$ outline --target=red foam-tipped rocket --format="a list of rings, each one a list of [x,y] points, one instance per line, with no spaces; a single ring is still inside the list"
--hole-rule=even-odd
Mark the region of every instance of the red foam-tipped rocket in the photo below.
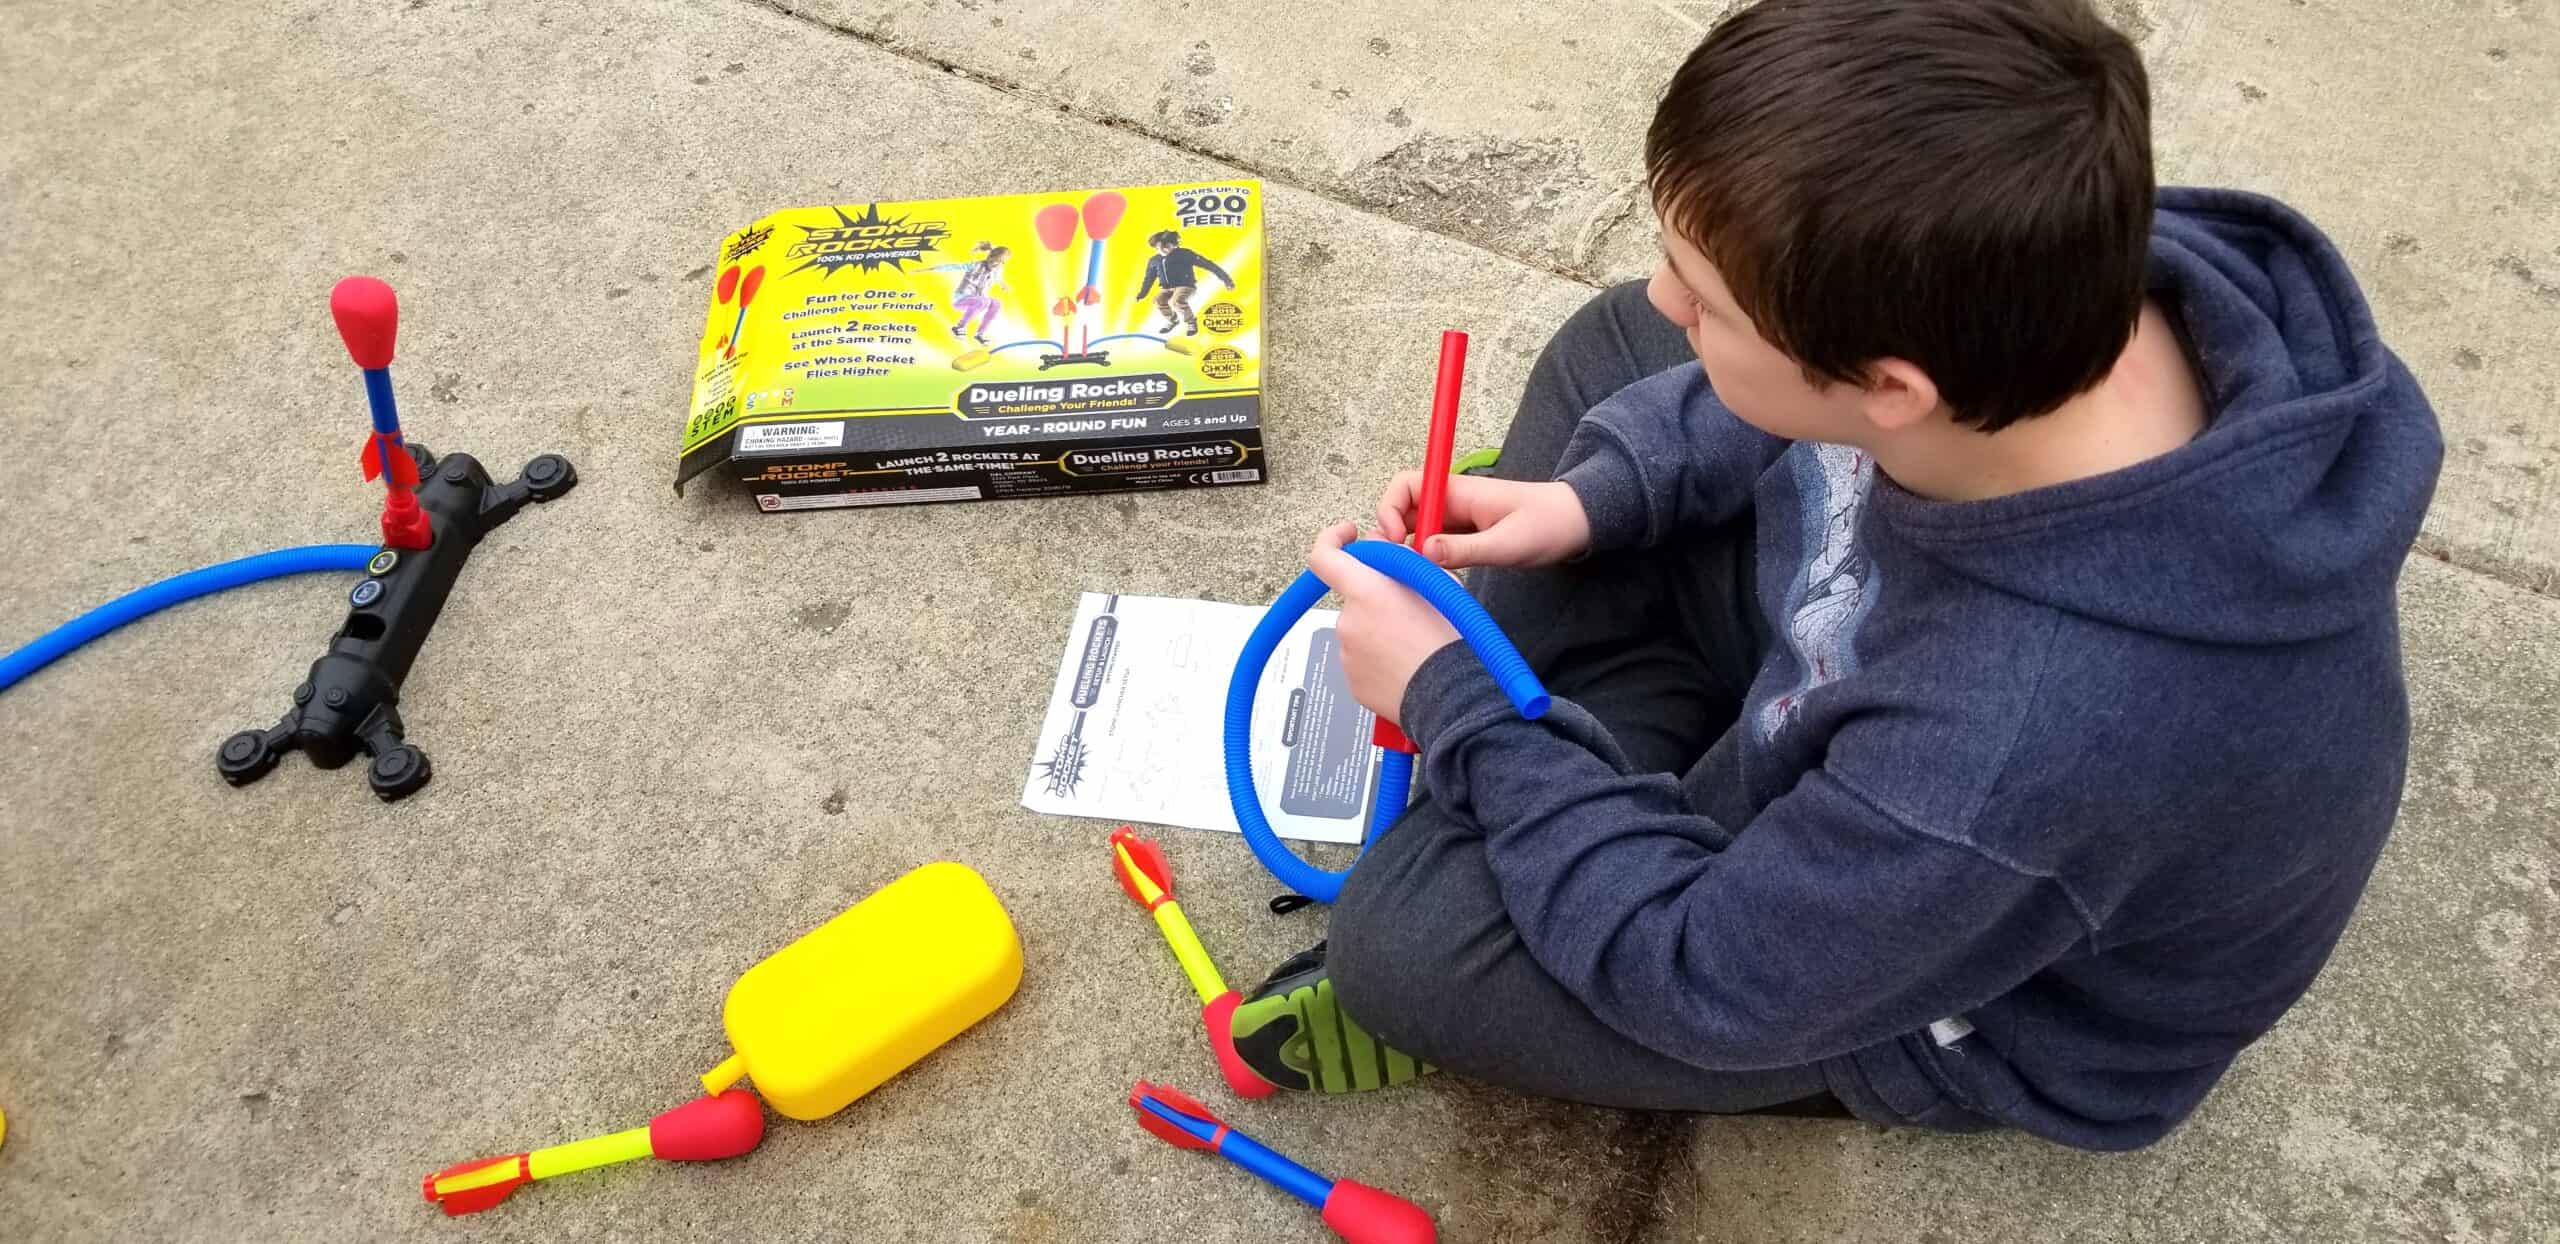
[[[1351,1180],[1329,1179],[1227,1125],[1200,1103],[1170,1087],[1140,1081],[1127,1098],[1144,1129],[1176,1147],[1213,1152],[1320,1210],[1323,1222],[1341,1238],[1354,1244],[1437,1244],[1436,1224],[1426,1211],[1400,1196]]]
[[[732,1089],[662,1112],[643,1127],[558,1146],[460,1163],[427,1176],[422,1182],[423,1197],[450,1216],[479,1212],[499,1204],[525,1183],[585,1169],[647,1157],[673,1161],[708,1161],[738,1156],[755,1149],[763,1137],[766,1123],[760,1101],[745,1089]]]
[[[366,480],[382,479],[387,489],[381,524],[386,547],[423,550],[432,542],[432,523],[413,495],[419,481],[416,465],[402,438],[388,370],[394,356],[398,315],[397,298],[387,283],[371,276],[351,276],[340,281],[331,291],[331,315],[349,355],[363,373],[372,428],[360,447],[360,463]]]

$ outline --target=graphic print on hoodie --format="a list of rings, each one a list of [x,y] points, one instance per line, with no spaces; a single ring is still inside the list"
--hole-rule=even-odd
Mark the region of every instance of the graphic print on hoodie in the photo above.
[[[1872,599],[1873,565],[1857,543],[1856,530],[1874,474],[1874,460],[1863,451],[1843,446],[1809,443],[1787,458],[1799,480],[1801,528],[1815,543],[1784,600],[1784,636],[1797,666],[1798,678],[1789,691],[1766,702],[1759,716],[1764,741],[1787,727],[1803,694],[1856,670],[1855,633]]]
[[[1741,717],[1684,779],[1633,771],[1599,722],[1565,698],[1538,721],[1522,721],[1462,645],[1441,650],[1415,672],[1402,707],[1432,798],[1485,832],[1487,861],[1523,943],[1542,966],[1618,1032],[1708,1069],[1820,1064],[1835,1092],[1863,1117],[1961,1130],[2004,1124],[2083,1148],[2135,1148],[2165,1135],[2310,985],[2351,916],[2399,806],[2408,731],[2394,588],[2435,481],[2442,443],[2423,393],[2380,341],[2360,292],[2329,241],[2281,204],[2239,192],[2168,189],[2159,196],[2149,290],[2190,347],[2211,420],[2187,446],[2105,475],[1985,501],[1947,504],[1913,496],[1851,451],[1768,438],[1731,414],[1694,363],[1639,381],[1590,412],[1570,442],[1559,474],[1583,500],[1598,549],[1668,543],[1753,512],[1759,610],[1773,641]]]

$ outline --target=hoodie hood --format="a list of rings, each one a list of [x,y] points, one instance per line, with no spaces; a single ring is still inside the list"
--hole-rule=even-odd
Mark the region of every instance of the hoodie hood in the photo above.
[[[2289,643],[2339,633],[2393,606],[2393,586],[2431,498],[2443,449],[2437,420],[2413,376],[2380,341],[2368,307],[2335,247],[2304,218],[2270,199],[2231,190],[2166,189],[2160,194],[2151,243],[2150,291],[2184,330],[2212,418],[2202,435],[2167,455],[2103,476],[1976,503],[1928,502],[1879,477],[1872,501],[1885,528],[1955,574],[2075,614],[2188,641],[2253,644]]]

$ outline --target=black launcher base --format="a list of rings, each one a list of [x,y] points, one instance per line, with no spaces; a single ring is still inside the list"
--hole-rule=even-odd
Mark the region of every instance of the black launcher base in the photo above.
[[[405,727],[397,711],[399,688],[430,633],[457,578],[481,539],[531,502],[548,502],[565,494],[578,482],[573,465],[555,453],[535,457],[514,482],[497,485],[477,460],[460,452],[440,458],[414,442],[407,446],[419,465],[418,503],[430,516],[434,534],[428,549],[381,549],[349,594],[346,620],[293,694],[293,705],[273,728],[238,732],[220,745],[216,766],[225,782],[243,786],[271,772],[285,753],[300,749],[318,769],[338,769],[360,754],[371,756],[367,784],[382,801],[396,801],[426,786],[432,772],[425,752],[404,740]]]

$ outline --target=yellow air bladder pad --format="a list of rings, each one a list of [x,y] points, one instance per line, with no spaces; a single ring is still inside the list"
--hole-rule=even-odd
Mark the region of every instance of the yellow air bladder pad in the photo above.
[[[766,1103],[783,1116],[806,1121],[830,1116],[999,1008],[1017,989],[1024,968],[1018,935],[993,891],[978,873],[958,863],[938,862],[917,868],[750,968],[731,987],[724,1005],[724,1023],[733,1053],[701,1078],[706,1092],[714,1094],[747,1077]]]

